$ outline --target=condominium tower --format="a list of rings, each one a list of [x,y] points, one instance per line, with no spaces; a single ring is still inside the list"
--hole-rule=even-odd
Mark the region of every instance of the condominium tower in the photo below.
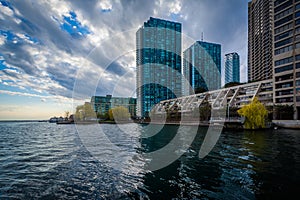
[[[190,83],[191,89],[188,91],[184,91],[184,94],[187,95],[195,93],[202,92],[206,90],[215,90],[220,88],[221,84],[221,44],[210,43],[201,41],[197,41],[183,52],[184,59],[183,60],[183,71],[185,79]]]
[[[148,21],[144,22],[144,25],[136,32],[136,44],[137,88],[137,116],[144,117],[148,117],[152,107],[159,102],[163,100],[175,98],[181,96],[182,92],[181,91],[181,24],[178,23],[150,17]]]
[[[300,0],[274,0],[274,21],[273,25],[274,41],[274,72],[273,80],[274,86],[274,91],[273,96],[275,104],[284,104],[293,105],[295,110],[294,119],[300,119]]]
[[[231,53],[225,54],[225,85],[226,83],[235,82],[240,82],[240,62],[239,55],[235,52]]]
[[[273,66],[272,53],[272,26],[273,16],[272,14],[273,0],[253,0],[248,3],[248,81],[252,81],[265,80],[272,78],[272,70]]]

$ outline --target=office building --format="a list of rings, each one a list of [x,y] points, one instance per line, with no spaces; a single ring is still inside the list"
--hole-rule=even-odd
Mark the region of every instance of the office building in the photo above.
[[[183,70],[184,76],[189,83],[192,88],[188,91],[183,92],[185,95],[189,95],[195,93],[203,92],[209,90],[215,90],[220,88],[221,84],[221,44],[210,43],[201,41],[197,41],[182,53],[184,58],[183,63]]]
[[[231,53],[225,54],[225,85],[226,83],[235,82],[240,82],[240,62],[239,55],[235,52],[233,53]]]
[[[141,117],[148,117],[152,107],[159,102],[163,100],[174,98],[181,96],[181,25],[180,23],[163,20],[150,17],[148,21],[144,22],[144,24],[136,33],[136,44],[137,88],[137,115]]]
[[[274,41],[274,52],[273,50],[274,62],[273,78],[274,86],[274,93],[273,95],[275,104],[282,104],[293,105],[295,111],[294,119],[299,119],[300,113],[300,0],[274,0],[274,21],[273,25]]]
[[[107,114],[108,114],[109,109],[114,108],[120,106],[127,108],[131,116],[132,117],[136,116],[136,98],[126,97],[112,97],[112,95],[108,95],[104,96],[92,96],[91,99],[91,104],[93,108],[93,109],[98,115],[102,115],[103,116]]]
[[[253,0],[248,3],[248,81],[254,81],[271,79],[272,77],[273,60],[272,55],[272,25],[273,17],[272,12],[273,4],[273,0]]]

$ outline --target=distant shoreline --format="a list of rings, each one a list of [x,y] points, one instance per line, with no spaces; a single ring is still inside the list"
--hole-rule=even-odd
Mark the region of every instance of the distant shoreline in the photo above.
[[[9,122],[47,122],[50,120],[0,120],[0,123]]]

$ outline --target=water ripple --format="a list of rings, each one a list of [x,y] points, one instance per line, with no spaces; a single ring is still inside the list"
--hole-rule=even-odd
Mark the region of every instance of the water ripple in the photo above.
[[[59,126],[55,124],[30,122],[24,123],[2,123],[0,125],[0,199],[258,199],[284,196],[284,198],[297,193],[300,177],[300,135],[298,131],[288,130],[279,130],[255,132],[223,132],[218,142],[211,152],[203,159],[199,159],[198,153],[207,130],[206,128],[200,128],[196,137],[190,148],[186,151],[179,145],[175,153],[184,153],[180,158],[167,167],[153,172],[146,170],[146,165],[150,161],[146,154],[164,147],[174,136],[175,126],[165,126],[159,134],[149,138],[145,138],[146,127],[138,124],[110,125],[89,125],[81,126],[67,125]],[[185,137],[180,139],[184,141]]]

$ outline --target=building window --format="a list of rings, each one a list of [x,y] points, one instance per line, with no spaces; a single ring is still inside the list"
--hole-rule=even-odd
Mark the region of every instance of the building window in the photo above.
[[[293,33],[293,31],[291,30],[289,31],[288,31],[279,35],[275,36],[275,41],[277,41],[286,37],[288,37],[292,35]]]
[[[291,8],[278,14],[274,16],[275,21],[276,20],[288,15],[289,14],[293,12],[293,8]]]
[[[290,15],[282,19],[277,21],[274,23],[274,27],[277,27],[283,24],[288,22],[289,21],[293,19],[293,15]]]
[[[293,27],[293,23],[288,23],[290,24],[287,24],[283,26],[276,29],[275,30],[275,34],[277,34],[289,29],[291,29]]]
[[[275,77],[275,81],[277,82],[291,79],[293,78],[293,74],[286,74],[288,75],[279,76]]]
[[[286,1],[287,0],[277,0],[274,2],[274,6],[276,6]]]
[[[295,18],[299,17],[300,16],[300,12],[299,11],[295,13]]]
[[[290,89],[288,90],[276,91],[276,96],[280,96],[289,95],[293,94],[293,89]]]
[[[285,64],[292,62],[293,62],[293,57],[287,57],[289,58],[280,59],[282,60],[275,61],[275,66],[277,66]],[[299,57],[300,60],[300,55],[298,55]]]
[[[286,103],[293,102],[293,98],[291,97],[287,98],[280,98],[276,99],[276,103]]]
[[[300,19],[296,19],[298,20],[295,20],[295,25],[299,25],[300,23]]]
[[[292,82],[282,83],[276,84],[275,88],[278,89],[284,88],[293,87],[293,82],[291,81]]]
[[[286,39],[282,41],[275,43],[275,48],[277,48],[283,46],[292,42],[293,40],[292,36],[291,38]]]
[[[294,69],[293,68],[293,64],[291,65],[289,65],[281,67],[275,68],[275,73],[280,73],[286,71]]]
[[[290,0],[286,2],[287,3],[282,4],[274,9],[275,14],[276,13],[284,9],[293,4],[293,0]]]
[[[274,54],[276,55],[280,54],[293,50],[293,45],[288,45],[290,46],[285,47],[275,50]]]

